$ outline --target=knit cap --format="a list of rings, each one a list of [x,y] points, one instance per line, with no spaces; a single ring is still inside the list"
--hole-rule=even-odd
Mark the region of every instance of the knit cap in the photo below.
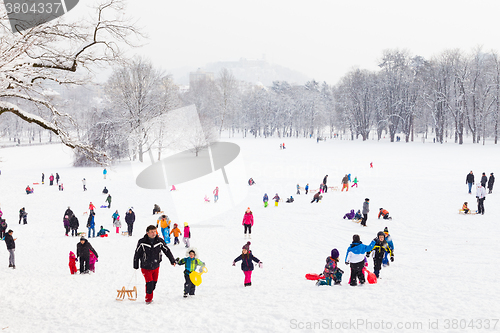
[[[389,233],[388,229],[386,226],[384,229],[384,233]]]
[[[331,253],[331,257],[334,258],[334,259],[339,257],[339,251],[336,249],[332,249]]]
[[[249,247],[251,243],[249,240],[242,248],[243,249],[247,250],[248,251],[249,251]]]

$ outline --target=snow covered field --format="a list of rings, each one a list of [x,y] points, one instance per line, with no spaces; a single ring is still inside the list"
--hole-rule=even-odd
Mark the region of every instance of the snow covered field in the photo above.
[[[496,184],[492,194],[487,196],[484,216],[464,216],[457,213],[465,200],[475,210],[475,196],[467,194],[465,176],[472,169],[478,182],[482,172],[499,174],[500,157],[498,145],[447,144],[329,140],[318,144],[315,140],[286,139],[287,150],[279,150],[280,139],[227,139],[239,145],[247,179],[252,176],[257,184],[251,187],[243,186],[246,196],[230,195],[220,173],[177,186],[177,192],[141,189],[135,185],[135,176],[149,165],[126,161],[108,168],[108,179],[103,179],[102,168],[73,168],[71,150],[60,145],[0,149],[0,207],[16,240],[16,270],[8,268],[8,251],[0,241],[0,329],[4,332],[149,332],[154,330],[188,332],[282,332],[305,331],[366,332],[470,332],[500,330],[499,316],[498,256],[500,184]],[[144,278],[131,267],[136,241],[144,235],[147,226],[157,221],[151,214],[155,202],[178,224],[189,222],[193,236],[191,242],[209,269],[193,298],[183,299],[183,267],[171,267],[164,258],[152,305],[144,305]],[[93,238],[89,240],[100,256],[93,275],[69,275],[68,251],[76,252],[77,238],[65,237],[62,220],[65,209],[70,205],[84,227],[87,219],[83,215],[91,200],[98,208],[106,198],[101,192],[105,185],[113,196],[112,209],[97,208],[96,229],[101,225],[112,231],[108,238]],[[356,232],[366,245],[387,225],[395,246],[395,262],[381,271],[381,278],[377,284],[354,287],[348,286],[349,270],[343,263],[347,248]],[[243,287],[244,277],[239,265],[231,266],[246,241],[241,223],[247,206],[253,210],[255,220],[250,249],[265,265],[254,270],[251,287]],[[340,250],[340,267],[345,271],[342,286],[319,287],[304,278],[305,273],[320,273],[332,248]],[[311,204],[312,195],[295,195],[296,183],[316,189],[327,173],[329,186],[340,186],[341,177],[348,173],[359,178],[359,188],[350,188],[347,193],[329,191],[320,204]],[[122,218],[131,205],[137,214],[133,238],[114,234],[111,215],[117,208]],[[366,229],[341,217],[351,209],[360,209],[365,197],[370,198],[370,213]],[[138,286],[138,301],[116,301],[116,288]],[[276,192],[284,199],[292,194],[297,201],[263,208],[262,197],[266,191],[271,199]],[[222,214],[213,216],[214,203],[204,203],[203,194],[210,194],[219,185]],[[62,192],[48,185],[48,177],[58,172],[66,189]],[[35,185],[35,194],[25,195],[25,186],[39,181],[43,171],[46,185]],[[390,221],[377,220],[379,207],[385,207],[394,218]],[[26,206],[28,225],[18,225],[18,210]],[[170,246],[175,257],[184,257],[185,247]],[[82,191],[82,178],[87,178],[87,192]],[[192,193],[189,200],[183,199],[186,193]],[[371,258],[369,269],[374,270]]]

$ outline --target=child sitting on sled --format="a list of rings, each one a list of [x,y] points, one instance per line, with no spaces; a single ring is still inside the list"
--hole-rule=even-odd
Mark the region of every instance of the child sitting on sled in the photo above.
[[[462,209],[462,212],[463,210],[464,214],[468,214],[470,210],[468,207],[468,203],[466,202],[464,202]]]
[[[354,219],[359,220],[361,220],[363,217],[360,210],[358,208],[358,210],[355,215]]]
[[[345,214],[343,218],[343,219],[347,219],[346,218],[349,220],[350,220],[354,219],[355,215],[353,208],[351,211],[350,209],[350,212]]]
[[[323,285],[327,285],[331,286],[332,280],[334,281],[334,285],[340,285],[342,277],[343,272],[338,266],[339,256],[339,252],[337,249],[333,249],[330,256],[326,258],[326,263],[323,274],[325,279],[318,280],[317,285],[319,286]]]
[[[97,232],[97,237],[107,237],[109,236],[105,233],[108,232],[109,234],[109,230],[103,228],[103,226],[100,226],[100,229],[98,233]]]

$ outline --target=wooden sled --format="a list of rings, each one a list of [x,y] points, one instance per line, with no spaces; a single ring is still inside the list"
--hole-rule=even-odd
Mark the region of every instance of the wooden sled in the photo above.
[[[79,237],[84,236],[86,235],[86,232],[79,232],[78,231],[77,236],[81,236]]]
[[[472,210],[468,210],[470,211],[466,214],[465,213],[462,209],[459,209],[459,214],[466,215],[476,215],[476,211]]]
[[[351,221],[355,222],[356,223],[360,223],[361,221],[361,219],[352,219]]]
[[[138,300],[137,299],[137,290],[135,286],[130,290],[126,290],[125,287],[124,285],[122,288],[117,290],[118,294],[116,300],[121,301],[122,301],[125,299],[125,295],[127,295],[129,300],[134,301]]]
[[[128,236],[128,231],[122,231],[121,234],[123,236]]]
[[[332,187],[328,187],[328,189],[335,191],[339,191],[339,190],[338,186],[330,186]]]

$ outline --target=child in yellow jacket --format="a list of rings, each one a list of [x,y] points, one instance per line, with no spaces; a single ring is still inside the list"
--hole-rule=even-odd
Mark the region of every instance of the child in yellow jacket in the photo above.
[[[182,234],[182,233],[178,227],[178,225],[176,224],[174,224],[174,227],[170,233],[171,235],[173,232],[174,236],[174,245],[176,245],[180,243],[178,238],[180,234],[181,236]]]

